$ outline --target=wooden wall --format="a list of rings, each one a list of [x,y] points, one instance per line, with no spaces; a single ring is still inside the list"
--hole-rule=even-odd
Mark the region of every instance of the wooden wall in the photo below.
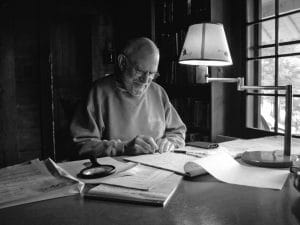
[[[53,78],[53,95],[54,113],[55,149],[56,158],[64,158],[68,156],[71,150],[69,131],[69,126],[72,115],[78,101],[85,96],[92,81],[91,58],[91,50],[90,27],[91,21],[89,16],[66,15],[62,16],[58,15],[54,20],[51,29],[51,74]]]
[[[18,159],[17,155],[16,140],[17,140],[16,135],[17,126],[16,119],[16,88],[15,73],[14,50],[13,31],[12,27],[13,23],[13,19],[8,11],[5,13],[0,13],[0,30],[1,28],[0,37],[0,103],[0,159],[0,165],[4,165],[8,162],[15,163]],[[1,5],[1,7],[6,7],[5,5]]]
[[[39,73],[39,43],[38,16],[35,3],[27,11],[28,15],[23,12],[25,11],[18,10],[18,17],[14,19],[14,58],[15,64],[14,68],[15,74],[16,95],[17,135],[17,148],[19,153],[19,157],[26,160],[32,158],[41,156],[41,131],[40,133],[41,122],[40,118],[41,112],[41,97],[40,93],[41,81]]]
[[[18,162],[20,158],[25,160],[41,156],[40,108],[41,104],[40,92],[39,61],[39,47],[38,43],[39,36],[37,19],[38,15],[36,9],[37,6],[33,0],[26,5],[28,9],[26,13],[22,10],[24,5],[20,3],[19,8],[13,7],[7,3],[2,2],[1,9],[1,46],[0,55],[1,64],[0,68],[1,72],[1,88],[3,91],[1,95],[1,154],[3,159],[2,164],[13,163]]]
[[[235,0],[211,0],[211,14],[212,22],[221,23],[223,24],[232,58],[233,65],[225,67],[217,67],[211,68],[211,73],[213,77],[243,77],[245,73],[245,27],[244,28],[245,20],[245,1]],[[215,141],[218,135],[223,135],[242,138],[244,135],[244,129],[245,125],[244,120],[245,115],[244,106],[244,97],[243,92],[237,91],[237,85],[232,83],[220,83],[216,82],[212,84],[212,141]]]
[[[0,167],[35,158],[42,158],[51,157],[57,160],[69,159],[74,156],[69,133],[69,124],[76,106],[85,96],[93,81],[101,77],[114,72],[114,65],[106,60],[107,49],[113,50],[115,55],[121,45],[127,38],[137,36],[151,36],[149,0],[120,1],[116,0],[111,1],[77,0],[72,1],[64,0],[30,0],[26,1],[16,0],[2,0],[0,4],[0,153]]]

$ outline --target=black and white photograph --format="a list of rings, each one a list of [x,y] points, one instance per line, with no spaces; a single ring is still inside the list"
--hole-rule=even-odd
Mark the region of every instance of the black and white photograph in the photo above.
[[[300,225],[300,0],[0,0],[0,225]]]

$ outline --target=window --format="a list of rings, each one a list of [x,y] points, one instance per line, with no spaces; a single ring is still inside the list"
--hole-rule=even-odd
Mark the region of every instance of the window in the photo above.
[[[300,136],[300,0],[247,0],[247,72],[246,79],[247,85],[266,85],[279,86],[289,84],[293,84],[293,105],[292,134]],[[249,128],[255,128],[280,133],[284,133],[285,107],[285,91],[267,90],[269,91],[247,91],[246,96],[247,107],[246,126]]]

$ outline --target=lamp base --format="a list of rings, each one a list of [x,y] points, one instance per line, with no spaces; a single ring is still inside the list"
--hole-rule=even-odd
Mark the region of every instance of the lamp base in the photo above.
[[[293,165],[293,156],[287,156],[283,155],[283,151],[282,150],[278,150],[276,151],[271,151],[273,152],[267,151],[262,151],[244,152],[241,157],[241,158],[245,163],[256,166],[260,167],[279,168],[287,168]]]

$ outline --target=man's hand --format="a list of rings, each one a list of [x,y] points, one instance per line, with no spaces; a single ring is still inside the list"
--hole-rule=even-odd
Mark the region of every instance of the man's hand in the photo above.
[[[158,148],[158,146],[152,137],[141,135],[139,135],[137,136],[126,144],[124,149],[124,153],[128,155],[146,154],[150,154],[155,152]]]
[[[171,142],[166,138],[162,138],[157,141],[158,147],[160,153],[167,152],[168,152],[174,149],[175,147],[173,143]]]
[[[104,140],[94,139],[87,142],[81,147],[79,151],[79,155],[82,157],[87,157],[92,156],[97,157],[110,156],[114,156],[118,155],[118,146],[122,145],[121,139],[120,141],[119,139],[113,140]]]

